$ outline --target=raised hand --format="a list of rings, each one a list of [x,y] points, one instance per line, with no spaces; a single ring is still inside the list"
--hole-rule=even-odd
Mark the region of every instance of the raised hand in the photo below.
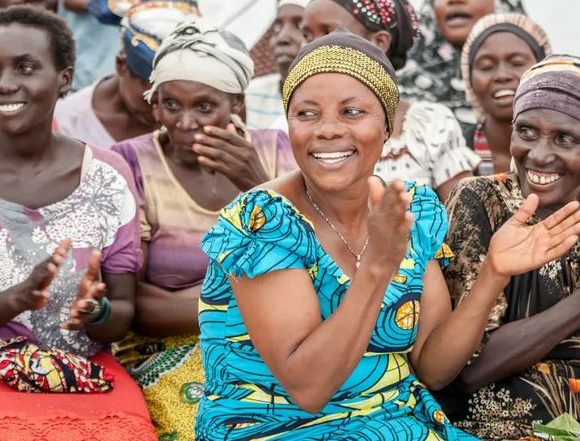
[[[49,287],[58,272],[58,270],[65,259],[72,242],[68,239],[62,241],[49,258],[35,266],[26,280],[16,286],[11,290],[20,311],[37,310],[44,307],[50,295],[49,291]]]
[[[538,268],[551,261],[565,254],[576,242],[580,233],[580,203],[575,201],[568,204],[538,224],[531,226],[525,225],[538,208],[538,197],[533,193],[524,202],[516,214],[497,231],[492,237],[488,252],[487,259],[496,273],[507,277],[528,272]]]
[[[270,179],[265,171],[249,136],[244,137],[238,134],[234,125],[229,123],[227,130],[212,126],[203,127],[205,134],[197,134],[193,149],[198,155],[199,164],[208,171],[222,173],[242,191],[248,190]]]
[[[100,302],[104,296],[106,287],[105,284],[99,281],[99,277],[101,253],[95,250],[90,257],[88,267],[80,282],[78,295],[70,309],[70,320],[61,324],[62,329],[77,330],[81,329],[95,320],[95,318],[92,314],[95,308],[94,301]]]
[[[369,195],[371,210],[368,221],[369,246],[367,252],[369,259],[390,265],[399,265],[406,253],[409,235],[413,221],[413,215],[407,210],[412,197],[405,190],[404,184],[400,181],[396,180],[385,188],[380,178],[372,176],[369,180]]]

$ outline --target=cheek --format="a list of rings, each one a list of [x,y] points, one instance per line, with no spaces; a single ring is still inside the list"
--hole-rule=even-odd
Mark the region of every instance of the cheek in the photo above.
[[[486,91],[490,83],[489,76],[482,72],[475,70],[473,70],[471,81],[471,85],[475,94],[476,94],[478,98]]]
[[[434,6],[435,18],[437,22],[439,29],[442,29],[444,26],[444,19],[447,12],[446,3],[446,1],[442,0],[437,0],[434,2]]]
[[[475,20],[476,20],[486,15],[491,14],[495,12],[495,0],[472,0],[470,8],[474,15]]]

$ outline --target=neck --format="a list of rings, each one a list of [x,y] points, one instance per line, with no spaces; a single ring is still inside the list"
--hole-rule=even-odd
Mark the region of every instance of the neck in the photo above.
[[[493,154],[499,154],[510,155],[510,146],[512,130],[511,122],[498,120],[490,117],[486,119],[484,130],[486,136],[491,150]]]
[[[51,130],[51,121],[49,123],[21,135],[11,135],[0,131],[0,155],[4,164],[8,163],[15,164],[28,163],[41,160],[52,147],[53,143],[53,134]]]
[[[200,172],[204,170],[200,166],[197,160],[197,156],[192,150],[191,154],[184,155],[177,149],[173,145],[167,133],[160,132],[158,140],[167,159],[174,164],[180,167],[188,169],[188,170]]]
[[[311,196],[312,200],[330,221],[340,226],[343,231],[360,231],[366,223],[369,214],[368,201],[368,187],[365,180],[359,184],[353,184],[348,190],[334,193],[325,192],[318,189],[309,181],[305,181],[305,188]]]

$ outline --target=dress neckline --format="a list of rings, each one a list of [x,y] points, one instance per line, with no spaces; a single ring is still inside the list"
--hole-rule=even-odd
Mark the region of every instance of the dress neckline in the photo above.
[[[13,201],[1,198],[0,199],[0,204],[5,205],[19,211],[24,210],[28,212],[37,213],[43,211],[56,211],[61,205],[66,204],[80,193],[92,171],[95,162],[94,160],[94,156],[89,146],[85,144],[83,153],[79,183],[71,193],[62,199],[51,203],[41,207],[31,208],[23,204]]]

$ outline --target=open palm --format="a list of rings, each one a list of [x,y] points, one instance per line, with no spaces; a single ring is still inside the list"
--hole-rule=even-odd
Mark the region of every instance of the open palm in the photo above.
[[[493,236],[490,243],[488,258],[497,272],[504,276],[511,276],[528,272],[542,266],[566,253],[578,239],[580,232],[580,202],[571,202],[538,224],[531,226],[526,224],[538,207],[538,197],[532,193],[524,202],[516,214],[497,231]]]

